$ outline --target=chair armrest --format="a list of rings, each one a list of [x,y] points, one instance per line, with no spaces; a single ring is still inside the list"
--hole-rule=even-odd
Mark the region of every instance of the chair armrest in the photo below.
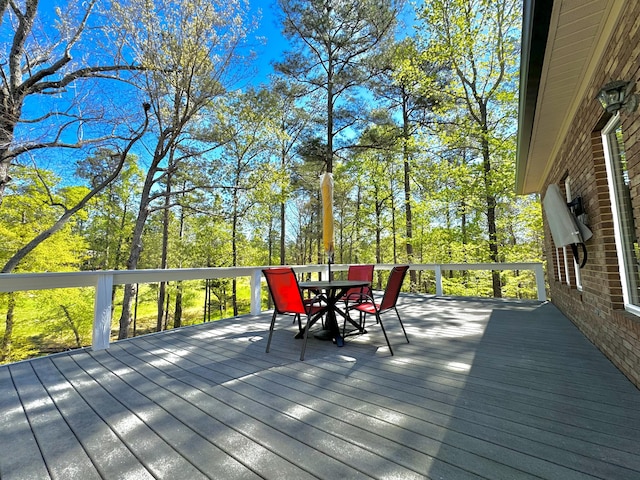
[[[303,304],[308,305],[312,305],[317,303],[319,304],[326,301],[326,297],[324,294],[320,294],[310,298],[303,299]]]
[[[349,303],[359,304],[366,303],[375,303],[373,296],[363,293],[350,293],[345,300],[345,303],[347,303],[347,308],[349,308]]]

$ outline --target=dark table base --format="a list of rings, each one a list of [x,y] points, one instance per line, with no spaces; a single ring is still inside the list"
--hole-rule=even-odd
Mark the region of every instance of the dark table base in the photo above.
[[[314,334],[314,338],[321,340],[327,341],[329,340],[333,340],[333,335],[331,331],[327,329],[323,329]]]

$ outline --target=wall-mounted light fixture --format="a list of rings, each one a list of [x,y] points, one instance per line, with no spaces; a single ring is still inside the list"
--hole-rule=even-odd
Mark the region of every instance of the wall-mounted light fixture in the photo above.
[[[630,113],[636,110],[638,106],[638,95],[630,93],[635,86],[635,82],[618,80],[608,83],[602,87],[597,97],[606,111],[614,114],[624,107],[627,112]]]

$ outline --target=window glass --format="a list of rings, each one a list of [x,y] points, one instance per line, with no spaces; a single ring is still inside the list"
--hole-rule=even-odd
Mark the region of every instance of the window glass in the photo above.
[[[570,256],[573,260],[574,273],[575,277],[576,287],[579,291],[583,290],[581,274],[580,267],[578,263],[573,255]],[[571,190],[571,182],[568,176],[565,180],[565,192],[567,203],[569,203],[573,200]],[[570,284],[569,279],[566,283]],[[566,256],[566,247],[564,247],[565,251]],[[567,273],[567,278],[569,278],[568,275]]]
[[[639,249],[632,207],[626,153],[624,145],[622,131],[618,114],[606,126],[602,134],[611,202],[615,231],[616,246],[618,258],[625,305],[627,309],[640,314],[638,288],[639,283],[638,270]]]
[[[555,250],[556,258],[556,265],[557,279],[559,282],[563,282],[563,268],[561,265],[561,250],[563,249],[557,249]]]

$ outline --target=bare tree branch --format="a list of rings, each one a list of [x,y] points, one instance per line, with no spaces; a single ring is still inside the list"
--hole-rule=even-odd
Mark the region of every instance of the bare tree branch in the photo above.
[[[129,153],[134,144],[144,135],[149,123],[149,104],[144,103],[143,107],[145,118],[143,124],[129,141],[120,154],[118,162],[112,172],[104,180],[94,187],[78,202],[72,208],[64,207],[65,211],[53,225],[39,234],[23,247],[15,253],[3,267],[0,273],[10,273],[19,263],[22,259],[44,241],[60,230],[69,220],[73,215],[83,208],[95,196],[103,190],[118,177]]]

